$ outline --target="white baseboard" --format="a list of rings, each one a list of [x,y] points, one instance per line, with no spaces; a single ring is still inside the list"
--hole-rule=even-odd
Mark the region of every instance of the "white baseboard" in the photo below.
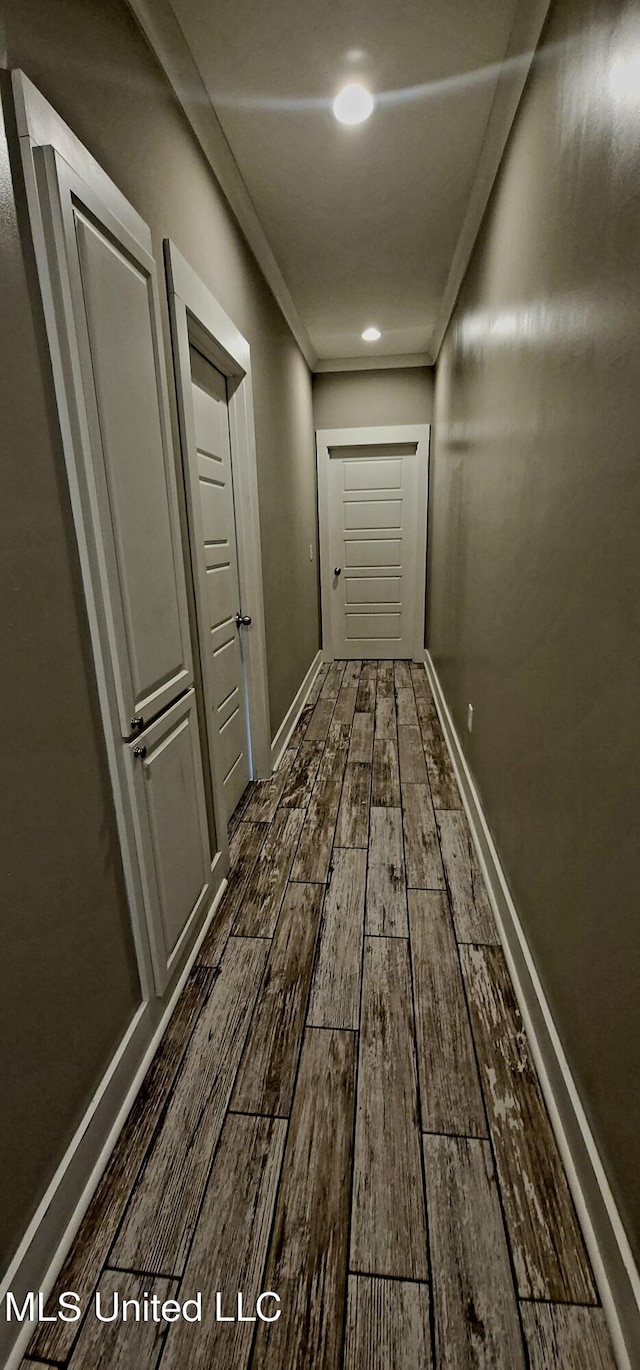
[[[586,1242],[620,1370],[631,1370],[640,1364],[640,1279],[633,1255],[551,1013],[522,925],[508,888],[507,881],[431,657],[427,651],[425,665],[486,883],[530,1046]]]
[[[223,877],[168,1001],[153,999],[142,1003],[137,1010],[102,1079],[81,1122],[40,1203],[0,1286],[0,1304],[3,1308],[6,1291],[11,1290],[21,1306],[29,1291],[41,1291],[48,1297],[73,1242],[170,1019],[227,884]],[[0,1324],[0,1364],[7,1370],[18,1370],[35,1326],[34,1321],[16,1326],[1,1319]]]
[[[288,745],[289,741],[305,703],[323,659],[322,653],[319,651],[310,666],[282,723],[279,728],[271,745],[271,761],[272,769],[276,769]]]

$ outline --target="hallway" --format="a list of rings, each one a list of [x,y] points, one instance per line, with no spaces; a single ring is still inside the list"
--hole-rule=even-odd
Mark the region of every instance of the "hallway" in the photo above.
[[[56,1364],[75,1370],[212,1370],[290,1370],[416,1370],[424,1366],[604,1370],[615,1363],[565,1175],[538,1084],[425,671],[407,662],[337,662],[322,666],[279,768],[271,780],[249,786],[234,818],[229,882],[195,966],[53,1292],[75,1290],[85,1310],[99,1289],[108,1313],[112,1295],[191,1299],[202,1292],[202,1322],[159,1327],[150,1322],[41,1323],[23,1365]],[[248,1317],[261,1290],[280,1297],[282,1316],[271,1323],[216,1321],[216,1291],[225,1317],[234,1315],[238,1290]]]

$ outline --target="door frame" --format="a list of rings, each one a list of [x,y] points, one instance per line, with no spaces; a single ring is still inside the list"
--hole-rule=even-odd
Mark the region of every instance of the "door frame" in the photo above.
[[[202,679],[207,681],[207,657],[203,649],[206,636],[203,608],[206,591],[197,537],[200,517],[196,489],[193,482],[196,450],[189,345],[193,345],[227,380],[227,388],[240,596],[242,609],[251,615],[252,625],[241,641],[246,687],[250,776],[256,780],[271,776],[271,749],[257,471],[250,345],[174,244],[166,238],[164,246],[185,491]],[[214,812],[219,844],[226,839],[222,782],[211,730],[207,728],[208,748],[211,766]]]
[[[330,568],[330,503],[329,494],[330,452],[332,448],[415,443],[418,466],[418,485],[425,493],[423,512],[418,510],[417,542],[416,553],[418,565],[423,565],[425,573],[418,586],[413,649],[413,660],[422,662],[425,658],[425,611],[428,523],[430,424],[357,427],[317,430],[316,439],[319,524],[319,535],[323,657],[332,661],[336,654],[333,639],[331,609],[332,578]]]

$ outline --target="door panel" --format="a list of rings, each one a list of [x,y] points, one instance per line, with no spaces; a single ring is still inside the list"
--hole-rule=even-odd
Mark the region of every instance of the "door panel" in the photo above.
[[[213,667],[220,699],[225,701],[237,688],[237,661],[235,649],[235,635],[230,640],[224,642],[212,651]]]
[[[401,501],[364,501],[358,502],[344,501],[344,529],[349,530],[392,529],[400,528],[402,523],[402,506]]]
[[[230,565],[211,566],[208,562],[208,550],[205,546],[207,602],[213,649],[228,643],[234,643],[237,648],[235,616],[237,609],[237,595],[235,579]],[[233,651],[232,655],[235,661],[236,655]]]
[[[162,438],[150,316],[149,279],[93,224],[88,223],[75,207],[75,218],[82,282],[110,510],[115,545],[132,684],[131,713],[155,713],[164,701],[163,686],[168,686],[172,696],[189,681],[184,677],[181,629]]]
[[[40,175],[53,225],[48,245],[61,299],[59,318],[74,377],[74,410],[91,514],[91,543],[100,584],[122,737],[131,736],[134,715],[147,723],[193,681],[173,463],[166,432],[166,385],[159,343],[155,262],[78,176],[50,148],[42,151]]]
[[[381,639],[392,641],[397,644],[401,642],[401,614],[398,608],[394,607],[384,613],[374,612],[365,614],[349,612],[346,619],[348,640],[356,642],[361,641],[369,642]],[[394,650],[391,654],[396,657],[402,654]]]
[[[416,607],[418,460],[416,445],[395,446],[394,455],[387,455],[379,443],[344,449],[331,446],[329,462],[329,536],[331,565],[342,569],[331,580],[330,603],[333,648],[335,656],[360,657],[412,657],[416,646]]]
[[[155,974],[164,986],[181,937],[206,897],[210,872],[210,856],[200,748],[194,690],[190,691],[130,744],[127,749],[140,827],[138,839],[149,922],[155,931],[153,949]]]
[[[401,549],[401,541],[396,538],[380,538],[374,541],[363,539],[344,538],[344,527],[342,541],[344,550],[343,559],[344,563],[355,571],[371,567],[379,568],[388,566],[400,571]],[[339,531],[336,540],[340,537]],[[338,545],[337,552],[341,551]]]
[[[345,583],[345,601],[348,606],[367,604],[399,604],[400,592],[400,577],[391,574],[385,577],[381,575],[377,577],[363,576],[357,578],[353,576],[347,576]]]
[[[377,458],[374,462],[363,457],[356,460],[344,459],[344,491],[367,490],[371,489],[384,490],[395,489],[400,490],[402,486],[402,459],[383,459]]]
[[[196,467],[199,528],[197,533],[204,591],[203,604],[206,664],[207,721],[211,732],[212,761],[218,777],[227,818],[231,815],[250,778],[244,671],[239,633],[235,617],[240,606],[232,474],[225,378],[192,347],[191,352],[193,406],[196,452],[191,455]]]

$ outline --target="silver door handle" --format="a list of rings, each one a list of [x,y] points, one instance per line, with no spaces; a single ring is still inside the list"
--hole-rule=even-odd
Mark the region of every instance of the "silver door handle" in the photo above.
[[[336,577],[340,576],[342,569],[341,567],[337,566],[338,567],[334,567],[334,574]]]
[[[236,624],[239,629],[242,626],[247,627],[251,625],[252,621],[251,616],[241,613],[239,610],[236,616]]]

